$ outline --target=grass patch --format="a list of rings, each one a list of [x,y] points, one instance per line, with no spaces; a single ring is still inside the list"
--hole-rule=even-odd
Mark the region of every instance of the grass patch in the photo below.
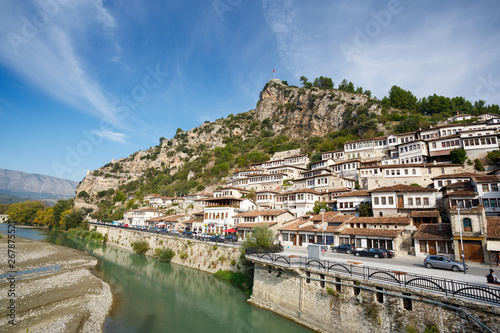
[[[227,281],[239,288],[245,291],[245,292],[249,297],[251,294],[253,283],[253,274],[250,273],[246,274],[239,272],[235,272],[228,270],[223,270],[219,269],[214,275],[215,276],[222,279]]]
[[[174,255],[174,251],[172,249],[168,248],[167,248],[163,250],[162,250],[157,257],[160,262],[170,262]]]
[[[148,242],[144,241],[146,240],[141,240],[131,244],[133,249],[135,253],[140,254],[145,254],[150,248]]]

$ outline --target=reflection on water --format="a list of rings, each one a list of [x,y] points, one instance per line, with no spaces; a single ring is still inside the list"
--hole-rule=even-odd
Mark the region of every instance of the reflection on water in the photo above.
[[[90,253],[99,259],[97,270],[98,275],[111,285],[114,296],[113,310],[106,320],[104,327],[104,332],[274,332],[310,332],[305,328],[270,312],[259,309],[247,303],[245,294],[240,290],[206,273],[174,264],[161,263],[149,257],[139,255],[117,248],[66,236],[66,234],[54,232],[45,232],[45,240],[58,245],[68,246]]]

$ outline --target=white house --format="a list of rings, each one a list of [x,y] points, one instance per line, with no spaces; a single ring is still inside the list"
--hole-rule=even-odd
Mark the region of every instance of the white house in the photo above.
[[[371,190],[371,194],[372,208],[374,216],[407,216],[411,211],[420,210],[431,210],[437,208],[437,193],[435,189],[416,186],[398,184],[398,185],[383,187]],[[441,193],[439,193],[440,199],[441,197]]]
[[[323,201],[322,193],[314,190],[308,189],[301,189],[303,190],[290,191],[275,195],[275,209],[285,210],[289,210],[294,213],[296,217],[300,217],[313,210],[314,205],[316,201]]]
[[[337,205],[336,203],[337,210],[343,213],[352,214],[357,214],[360,203],[366,203],[371,202],[371,196],[370,192],[366,191],[352,191],[346,193],[340,194],[336,197]]]

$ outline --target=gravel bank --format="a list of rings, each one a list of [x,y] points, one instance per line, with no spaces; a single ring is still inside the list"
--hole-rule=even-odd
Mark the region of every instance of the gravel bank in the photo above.
[[[91,269],[97,264],[97,259],[79,251],[61,246],[15,237],[15,268],[17,272],[14,285],[9,280],[10,272],[8,253],[7,235],[3,235],[0,239],[0,298],[0,332],[101,332],[103,324],[112,304],[112,296],[109,285],[96,277],[91,273]],[[15,299],[15,325],[10,324],[8,315],[12,312],[8,307],[11,303]],[[15,297],[11,296],[14,291]]]

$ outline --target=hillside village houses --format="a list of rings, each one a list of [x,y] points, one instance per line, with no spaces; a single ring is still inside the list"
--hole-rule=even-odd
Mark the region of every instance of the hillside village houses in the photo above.
[[[343,149],[321,153],[321,160],[312,162],[299,149],[276,153],[269,161],[254,165],[247,169],[235,171],[225,187],[218,188],[213,194],[203,192],[180,198],[169,198],[153,195],[146,199],[152,209],[127,211],[123,218],[133,225],[153,224],[158,221],[163,221],[172,228],[211,233],[221,233],[230,228],[236,229],[240,238],[246,238],[253,227],[266,222],[275,232],[282,245],[307,247],[311,243],[324,243],[334,245],[351,243],[358,247],[384,247],[401,254],[421,256],[438,253],[459,259],[458,231],[462,228],[466,260],[490,262],[500,251],[500,245],[497,217],[500,213],[500,175],[479,173],[469,164],[451,164],[450,151],[463,147],[469,159],[484,158],[487,152],[498,148],[500,118],[496,115],[483,115],[479,121],[466,124],[451,123],[409,133],[395,134],[346,142]],[[154,208],[166,208],[175,203],[184,210],[190,205],[197,213],[171,219],[162,218]],[[370,203],[374,217],[359,217],[360,203]],[[316,202],[324,202],[332,211],[311,215]],[[148,214],[147,223],[133,216]],[[488,223],[495,224],[489,233]]]

